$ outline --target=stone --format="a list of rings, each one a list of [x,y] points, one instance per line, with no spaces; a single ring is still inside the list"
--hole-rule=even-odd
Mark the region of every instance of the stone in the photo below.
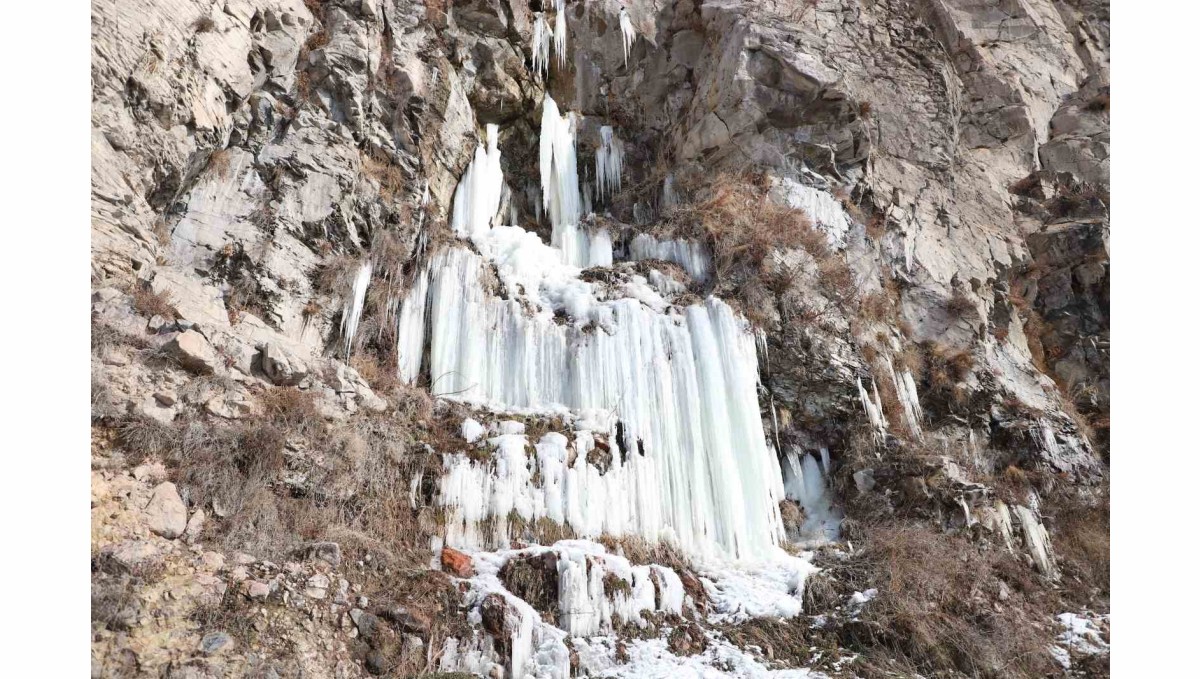
[[[276,342],[264,344],[259,355],[263,372],[274,384],[282,386],[292,386],[299,385],[309,374],[309,369],[306,363]]]
[[[340,545],[337,542],[325,541],[308,544],[305,550],[305,557],[310,560],[317,560],[322,561],[335,568],[341,565],[342,557]]]
[[[193,330],[187,330],[174,337],[162,348],[166,355],[171,357],[180,363],[187,370],[200,374],[212,374],[218,370],[220,362],[216,352],[206,337]]]
[[[323,599],[327,596],[330,583],[328,576],[319,573],[309,577],[306,583],[305,595],[314,599]]]
[[[484,598],[480,605],[480,613],[484,630],[497,639],[507,639],[513,628],[512,621],[515,617],[515,613],[509,613],[510,606],[504,596],[498,593],[491,593]]]
[[[160,462],[154,461],[141,464],[135,467],[131,472],[134,478],[139,481],[154,482],[160,482],[166,479],[167,475],[166,467]]]
[[[471,557],[464,553],[449,547],[443,547],[440,558],[440,562],[443,569],[461,578],[469,578],[474,574],[474,570]]]
[[[161,550],[156,546],[148,541],[136,540],[127,540],[110,547],[106,548],[105,552],[109,557],[111,561],[125,571],[135,573],[143,570],[161,561]]]
[[[395,606],[382,611],[382,616],[391,622],[404,632],[428,635],[433,621],[429,615],[421,611],[409,607]]]
[[[193,541],[199,538],[203,530],[206,519],[206,513],[201,509],[193,513],[191,517],[188,521],[185,528],[184,535],[187,540]]]
[[[246,593],[249,598],[257,600],[265,599],[269,596],[271,589],[269,584],[256,580],[251,580],[246,583],[245,588]]]
[[[200,642],[198,649],[201,653],[211,656],[231,650],[235,645],[233,639],[226,633],[222,631],[206,633]]]
[[[187,526],[187,510],[174,484],[170,482],[163,482],[154,488],[150,501],[143,511],[143,519],[152,532],[168,539],[174,539],[182,535]]]

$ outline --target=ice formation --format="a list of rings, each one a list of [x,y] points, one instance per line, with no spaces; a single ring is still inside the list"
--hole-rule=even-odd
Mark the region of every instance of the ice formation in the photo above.
[[[564,262],[584,268],[595,266],[610,266],[612,262],[612,240],[607,230],[588,231],[578,226],[582,211],[581,195],[575,144],[577,121],[574,112],[562,117],[554,100],[548,94],[544,100],[540,137],[539,162],[542,191],[542,205],[552,224],[552,245],[556,247]]]
[[[461,237],[472,237],[486,232],[499,212],[504,183],[500,162],[500,152],[498,148],[498,126],[489,123],[486,127],[487,149],[481,144],[477,146],[474,157],[460,181],[454,195],[451,225],[455,234]]]
[[[711,258],[703,244],[697,241],[685,239],[677,239],[659,240],[647,234],[638,234],[631,241],[629,247],[629,256],[631,260],[637,261],[649,259],[657,259],[672,262],[681,265],[695,281],[706,283],[712,275],[712,265]]]
[[[601,144],[597,149],[595,157],[596,173],[596,194],[598,198],[602,198],[620,190],[624,151],[622,142],[613,136],[613,127],[605,125],[600,127]]]
[[[665,212],[677,206],[680,202],[674,187],[674,179],[673,174],[668,173],[664,179],[661,201],[661,210]]]
[[[567,679],[570,675],[569,644],[587,643],[570,637],[590,637],[603,632],[612,633],[614,619],[621,624],[645,625],[644,615],[648,613],[682,614],[688,601],[680,577],[673,571],[660,565],[633,566],[623,557],[607,553],[603,546],[587,541],[563,540],[552,546],[476,554],[474,560],[475,575],[470,580],[464,603],[474,609],[471,618],[480,617],[479,608],[486,597],[499,595],[516,614],[509,631],[510,658],[502,658],[495,651],[489,636],[477,633],[473,639],[449,640],[443,650],[440,666],[441,671],[466,671],[488,676],[494,667],[507,665],[508,676],[517,677],[531,676]],[[538,613],[527,603],[508,592],[499,576],[504,564],[513,559],[542,555],[550,552],[555,556],[558,579],[558,602],[560,629],[543,621]],[[618,591],[606,591],[606,579],[625,583]]]
[[[896,371],[889,357],[887,364],[897,396],[902,406],[905,422],[912,434],[919,439],[923,438],[921,423],[923,412],[920,405],[914,380],[910,371],[906,369]]]
[[[372,266],[369,261],[361,264],[353,282],[350,295],[343,307],[341,327],[341,332],[344,342],[344,349],[347,360],[352,352],[354,338],[361,318],[367,290],[371,278]]]
[[[876,434],[880,436],[886,434],[887,428],[887,421],[883,413],[882,405],[877,386],[872,379],[872,394],[869,394],[864,387],[861,378],[858,378],[857,383],[860,400],[872,426],[876,430]]]
[[[549,71],[550,46],[552,34],[552,30],[546,21],[543,13],[538,12],[535,16],[532,44],[532,60],[533,70],[545,80]]]
[[[622,7],[619,14],[619,21],[622,37],[624,56],[624,63],[627,65],[629,53],[636,37],[636,33],[631,20],[626,9]]]
[[[828,449],[822,449],[822,461],[818,462],[816,457],[798,449],[792,449],[787,454],[782,465],[786,498],[800,503],[805,512],[805,522],[802,528],[803,536],[834,540],[838,538],[842,515],[835,509],[825,480],[829,472]]]
[[[614,670],[604,637],[615,623],[638,624],[649,613],[681,614],[688,601],[678,574],[659,565],[634,566],[587,539],[529,548],[521,553],[554,552],[558,579],[558,628],[548,624],[525,602],[506,591],[498,576],[513,540],[529,539],[531,527],[558,523],[580,537],[627,536],[672,543],[695,560],[716,620],[733,621],[755,616],[792,616],[800,613],[804,581],[814,566],[778,547],[785,537],[778,503],[785,498],[784,474],[767,442],[759,410],[757,336],[728,305],[714,297],[684,307],[672,303],[685,286],[656,270],[644,275],[616,270],[601,279],[580,277],[584,267],[612,265],[612,243],[607,232],[588,233],[578,227],[582,203],[575,154],[576,120],[546,98],[541,141],[542,205],[552,224],[552,245],[517,226],[498,224],[504,184],[492,126],[458,187],[451,222],[459,242],[437,252],[411,282],[397,315],[399,376],[410,382],[427,374],[432,394],[498,413],[561,416],[565,429],[531,438],[516,419],[485,425],[473,417],[462,423],[463,453],[445,454],[435,497],[445,514],[443,543],[473,552],[476,569],[467,598],[477,625],[484,597],[500,595],[509,606],[504,658],[485,633],[446,643],[441,667],[485,674],[501,668],[510,676],[565,677],[569,675],[571,651],[593,658],[596,671]],[[647,257],[676,260],[697,278],[707,278],[711,263],[697,243],[644,240],[636,248]],[[620,164],[607,152],[596,174],[610,192]],[[823,505],[819,494],[809,498],[814,516]],[[607,591],[612,576],[625,582],[617,591]]]
[[[560,68],[566,69],[567,57],[567,33],[565,13],[565,0],[557,0],[556,5],[556,9],[554,31],[554,44],[555,54],[558,59]]]

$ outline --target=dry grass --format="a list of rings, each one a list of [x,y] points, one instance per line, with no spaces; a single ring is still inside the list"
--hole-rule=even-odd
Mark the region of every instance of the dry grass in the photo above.
[[[968,295],[961,290],[955,289],[946,303],[946,310],[949,316],[953,319],[961,319],[967,317],[971,312],[976,311],[975,305]]]
[[[939,533],[926,526],[894,523],[865,528],[865,547],[852,567],[860,570],[852,586],[860,588],[868,583],[879,589],[879,597],[866,606],[861,616],[866,624],[846,629],[847,643],[852,649],[865,651],[869,657],[881,654],[907,661],[927,675],[940,676],[949,669],[974,677],[1010,678],[1043,676],[1052,669],[1052,661],[1045,649],[1051,634],[1048,627],[1029,624],[1051,614],[1040,610],[1023,593],[1034,590],[1028,569],[1005,554],[983,551],[963,537]],[[1014,593],[1001,605],[998,596],[1001,581]]]
[[[1089,100],[1084,106],[1084,110],[1091,112],[1101,112],[1108,113],[1110,105],[1110,94],[1107,88]]]
[[[1047,513],[1051,516],[1057,562],[1063,574],[1062,582],[1068,588],[1068,594],[1076,599],[1078,604],[1098,608],[1106,607],[1110,591],[1110,505],[1107,489],[1089,500],[1073,489],[1048,498]]]
[[[132,306],[139,313],[148,317],[159,316],[170,321],[178,318],[178,314],[174,305],[174,301],[166,291],[154,292],[148,284],[134,284],[129,291],[132,299]]]
[[[218,178],[225,179],[229,178],[232,168],[231,160],[232,150],[225,148],[213,151],[209,158],[209,166]]]
[[[401,167],[395,164],[387,154],[382,152],[364,153],[361,159],[363,174],[377,181],[380,187],[379,192],[380,198],[386,203],[392,203],[401,195],[406,183],[405,175]]]
[[[974,368],[974,357],[970,351],[934,342],[928,342],[923,345],[925,374],[925,391],[932,400],[942,402],[949,410],[965,406],[967,396],[963,384]]]

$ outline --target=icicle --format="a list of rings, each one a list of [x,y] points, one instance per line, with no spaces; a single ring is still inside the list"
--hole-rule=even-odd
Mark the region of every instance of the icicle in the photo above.
[[[398,377],[407,384],[414,384],[419,377],[425,338],[426,312],[429,278],[429,271],[422,271],[415,279],[409,292],[402,303],[397,323],[397,361]]]
[[[597,197],[602,198],[621,189],[621,176],[623,164],[623,143],[618,139],[614,138],[612,127],[607,125],[600,128],[601,143],[597,150],[595,159],[596,167]]]
[[[696,241],[677,239],[661,241],[645,234],[638,234],[630,243],[630,259],[636,261],[648,259],[658,259],[675,263],[683,267],[694,280],[703,283],[707,282],[711,276],[711,260],[704,246]]]
[[[366,292],[370,282],[372,267],[369,261],[361,265],[352,286],[351,295],[344,305],[341,326],[341,331],[344,341],[344,353],[348,361],[352,350],[354,337],[357,331],[365,301]]]
[[[530,471],[516,469],[517,458],[493,476],[464,459],[449,465],[445,492],[447,505],[461,505],[465,515],[451,517],[464,544],[493,537],[471,535],[469,525],[489,515],[502,519],[514,508],[523,516],[562,516],[578,535],[633,534],[650,540],[671,539],[690,551],[746,558],[777,543],[783,529],[777,505],[784,493],[778,461],[769,450],[758,407],[754,337],[726,304],[712,298],[677,315],[659,313],[635,299],[596,301],[573,269],[558,270],[547,264],[535,235],[521,232],[531,240],[527,246],[503,245],[507,257],[518,247],[534,248],[522,261],[538,270],[523,274],[513,272],[503,259],[496,263],[501,279],[527,290],[540,290],[540,303],[569,310],[573,324],[558,325],[549,311],[530,317],[521,301],[489,296],[480,281],[484,259],[460,247],[447,250],[430,263],[429,299],[431,373],[435,395],[500,408],[611,413],[601,432],[612,446],[631,449],[603,475],[585,462],[587,442],[578,444],[574,465],[567,466],[566,439],[544,438],[537,447],[542,479],[566,479],[560,493],[525,487]],[[516,227],[497,227],[490,233],[497,239]],[[603,332],[584,331],[581,326],[594,322]],[[618,419],[626,440],[615,440]],[[486,241],[481,251],[495,252]],[[661,365],[666,375],[650,369]]]
[[[559,0],[557,4],[554,29],[554,44],[555,54],[558,59],[560,69],[565,69],[567,61],[567,33],[565,11],[563,0]]]
[[[874,401],[865,389],[860,378],[858,378],[857,383],[860,399],[865,411],[868,416],[870,423],[875,429],[878,435],[882,436],[886,433],[887,423],[882,411],[882,406],[878,396],[878,391],[875,387],[875,396]]]
[[[619,22],[622,35],[623,48],[624,52],[624,62],[627,67],[629,54],[636,37],[636,33],[631,20],[625,8],[621,7],[619,15]]]
[[[665,212],[675,207],[679,204],[679,199],[674,187],[674,179],[672,173],[668,173],[664,179],[661,202],[661,210]]]
[[[545,79],[548,73],[551,36],[552,32],[550,27],[547,23],[542,12],[535,13],[534,30],[532,44],[532,61],[534,72]]]

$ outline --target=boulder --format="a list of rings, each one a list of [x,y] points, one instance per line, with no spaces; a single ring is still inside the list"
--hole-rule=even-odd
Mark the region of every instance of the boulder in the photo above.
[[[217,353],[207,339],[202,335],[194,330],[188,330],[176,336],[163,347],[165,353],[179,362],[186,369],[197,374],[211,374],[217,371],[220,364]]]
[[[305,362],[293,353],[283,348],[279,343],[272,342],[263,345],[260,355],[262,370],[271,382],[280,386],[294,386],[300,384],[309,374],[309,368]]]
[[[168,539],[174,539],[183,534],[187,527],[188,519],[187,510],[174,484],[170,482],[164,482],[155,487],[150,501],[143,511],[143,518],[152,532]]]
[[[443,547],[441,554],[441,563],[443,570],[450,572],[459,577],[464,578],[470,578],[474,573],[474,571],[471,558],[464,553],[449,547]]]

